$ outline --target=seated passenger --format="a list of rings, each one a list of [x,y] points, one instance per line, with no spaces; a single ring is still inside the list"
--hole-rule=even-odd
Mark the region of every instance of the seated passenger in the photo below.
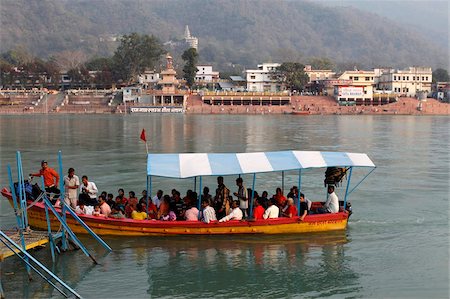
[[[287,202],[287,207],[285,211],[283,212],[283,216],[286,217],[290,218],[298,216],[297,215],[297,209],[294,204],[294,199],[289,197],[286,202]]]
[[[130,191],[129,194],[128,202],[125,206],[125,214],[127,218],[131,218],[131,213],[134,211],[136,211],[138,202],[139,202],[135,195],[135,193],[134,191]]]
[[[279,214],[279,209],[277,205],[276,204],[276,200],[277,199],[273,198],[269,201],[269,206],[265,212],[264,211],[263,218],[266,219],[271,219],[278,218]]]
[[[282,191],[281,188],[277,188],[276,190],[276,194],[272,197],[276,200],[276,205],[280,208],[284,207],[285,205],[286,197],[284,196]]]
[[[111,208],[110,207],[105,200],[105,199],[101,194],[98,199],[99,201],[100,214],[104,214],[107,218],[111,212]]]
[[[132,219],[137,220],[143,220],[147,219],[147,214],[142,208],[142,204],[138,203],[136,206],[136,210],[132,211],[131,216]]]
[[[209,193],[210,190],[209,189],[206,185],[203,189],[202,200],[203,202],[203,199],[207,199],[209,201],[209,205],[213,204],[212,203],[212,195],[210,194]]]
[[[300,215],[300,219],[302,222],[308,213],[309,209],[308,205],[306,201],[306,199],[303,193],[300,193],[300,212],[299,217]]]
[[[157,217],[155,218],[160,219],[161,219],[162,215],[168,215],[170,210],[170,196],[168,195],[164,195],[160,204],[160,205]]]
[[[328,189],[328,195],[327,200],[323,205],[322,207],[317,209],[318,214],[325,213],[338,213],[339,211],[339,200],[337,196],[334,191],[335,191],[335,187],[329,184]]]
[[[165,221],[176,221],[177,219],[175,212],[174,212],[170,210],[171,211],[165,212],[161,215],[161,216],[160,220]]]
[[[118,196],[116,198],[116,203],[117,203],[118,199],[120,203],[125,206],[127,204],[128,200],[124,195],[124,189],[120,188],[119,190],[118,188]]]
[[[121,210],[121,206],[116,206],[112,208],[112,211],[110,215],[109,216],[110,218],[114,218],[119,219],[125,218],[125,216],[122,209]]]
[[[178,191],[175,191],[173,195],[172,201],[170,203],[170,210],[174,211],[177,217],[177,220],[184,220],[184,214],[186,210],[186,206],[184,201],[181,199],[180,194]]]
[[[263,219],[263,215],[265,211],[265,210],[262,205],[262,199],[261,197],[257,197],[255,201],[255,207],[253,213],[254,218],[255,220],[259,220]]]
[[[199,215],[199,211],[196,206],[196,202],[191,200],[190,203],[189,208],[186,210],[185,215],[185,220],[188,221],[198,221]]]
[[[101,213],[100,207],[99,205],[95,205],[94,208],[94,210],[92,214],[94,216],[105,217],[105,215]]]
[[[202,205],[201,203],[203,209],[202,214],[202,221],[205,223],[209,223],[212,221],[217,221],[216,214],[214,208],[210,206],[210,201],[208,198],[204,198],[202,201]]]
[[[108,193],[107,195],[107,199],[106,201],[107,203],[110,207],[111,208],[113,207],[115,203],[113,194],[112,193]]]
[[[242,220],[243,216],[243,212],[242,211],[239,207],[240,204],[238,200],[233,200],[232,203],[232,208],[229,214],[226,216],[220,219],[219,222],[224,222],[232,220]]]

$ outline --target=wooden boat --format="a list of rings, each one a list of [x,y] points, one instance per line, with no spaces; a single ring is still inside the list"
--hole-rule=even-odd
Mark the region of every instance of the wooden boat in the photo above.
[[[78,215],[97,235],[134,236],[209,235],[256,234],[292,234],[342,230],[346,230],[349,214],[346,209],[347,196],[368,176],[370,172],[349,192],[352,167],[364,167],[375,168],[373,163],[366,154],[328,152],[282,151],[276,152],[242,153],[232,154],[198,154],[194,153],[178,154],[148,154],[147,165],[147,191],[151,194],[151,180],[152,176],[171,178],[180,178],[199,177],[201,191],[202,176],[220,176],[246,174],[253,174],[255,179],[256,173],[271,172],[282,172],[290,170],[299,170],[299,187],[301,180],[301,170],[309,168],[348,167],[350,171],[345,197],[340,212],[331,214],[317,214],[307,215],[302,222],[299,217],[262,220],[251,220],[205,223],[198,221],[171,221],[147,220],[117,219],[83,215]],[[44,203],[38,202],[28,209],[28,221],[32,228],[46,230],[47,224]],[[86,233],[85,229],[67,212],[67,222],[75,233]],[[60,225],[55,216],[51,215],[52,230],[58,230]],[[10,191],[5,188],[0,193],[12,203],[12,197]],[[313,209],[322,204],[313,202]],[[61,213],[60,208],[55,209]]]

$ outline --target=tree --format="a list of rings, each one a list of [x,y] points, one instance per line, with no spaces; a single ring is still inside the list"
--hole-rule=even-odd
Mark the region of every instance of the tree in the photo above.
[[[447,70],[440,68],[439,68],[432,72],[433,83],[434,82],[448,82],[450,81],[450,77]]]
[[[304,71],[304,65],[300,63],[294,62],[285,62],[278,67],[275,72],[275,76],[278,82],[285,84],[286,88],[290,89],[291,91],[295,90],[299,91],[304,89],[305,85],[309,82],[307,74]]]
[[[147,68],[154,68],[164,52],[163,46],[157,38],[153,36],[143,35],[136,33],[122,36],[120,44],[115,52],[113,57],[114,65],[114,72],[117,79],[121,79],[126,82],[130,82],[136,80],[137,76],[143,72]]]
[[[195,79],[196,74],[198,70],[196,66],[197,64],[198,58],[198,54],[195,48],[191,48],[187,50],[182,54],[182,59],[187,62],[183,68],[184,76],[186,80],[186,82],[189,88],[193,86]]]
[[[335,68],[335,64],[328,58],[324,57],[313,57],[308,61],[312,68],[318,70],[331,70]]]

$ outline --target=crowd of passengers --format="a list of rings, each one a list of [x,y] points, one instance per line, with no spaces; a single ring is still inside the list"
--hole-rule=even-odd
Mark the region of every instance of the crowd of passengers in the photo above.
[[[80,214],[114,218],[129,218],[137,220],[150,219],[168,221],[184,220],[189,221],[201,221],[208,223],[215,221],[223,222],[233,220],[249,219],[251,215],[253,220],[270,219],[281,217],[298,217],[302,221],[311,211],[311,203],[294,185],[285,197],[281,188],[277,188],[274,195],[270,198],[267,191],[263,191],[260,196],[258,192],[246,188],[241,177],[236,179],[237,191],[232,193],[229,188],[225,186],[223,177],[219,176],[217,180],[217,188],[213,197],[208,187],[203,187],[203,194],[199,197],[197,193],[189,189],[183,198],[178,190],[172,189],[170,196],[159,189],[154,197],[147,197],[147,190],[142,191],[139,200],[134,191],[129,191],[126,198],[124,189],[119,189],[116,197],[111,193],[103,192],[97,197],[98,191],[96,184],[88,180],[87,176],[82,176],[81,184],[73,168],[69,168],[68,175],[64,176],[65,203]],[[42,170],[29,176],[43,176],[46,191],[57,195],[55,199],[59,197],[60,192],[57,188],[59,177],[56,171],[49,167],[46,161],[41,161]],[[337,213],[339,209],[339,200],[334,191],[334,186],[328,186],[328,197],[323,206],[316,209],[314,213]],[[253,200],[253,213],[249,214],[249,202]],[[197,209],[199,198],[201,202],[201,211]],[[297,206],[301,208],[297,212]]]
[[[103,191],[97,198],[86,196],[86,193],[81,193],[75,208],[76,213],[103,217],[120,218],[128,218],[139,220],[152,219],[166,221],[184,220],[189,221],[201,221],[208,223],[215,221],[223,222],[233,220],[249,219],[249,202],[253,195],[254,201],[252,219],[271,219],[281,217],[299,217],[302,221],[310,211],[312,202],[305,198],[304,194],[300,192],[300,214],[297,210],[298,188],[293,185],[288,195],[284,196],[281,188],[277,188],[275,194],[269,198],[267,191],[263,191],[260,197],[257,191],[245,188],[242,178],[236,178],[237,191],[233,193],[223,184],[223,177],[217,177],[218,186],[213,197],[208,187],[203,187],[203,193],[200,197],[202,210],[198,211],[198,194],[189,189],[183,197],[177,189],[172,189],[170,194],[164,194],[163,190],[158,190],[155,196],[147,199],[147,191],[143,190],[138,200],[134,191],[129,191],[126,198],[124,189],[119,189],[117,196]],[[317,211],[323,213],[334,212],[327,209],[335,203],[331,201],[325,204],[323,210]]]

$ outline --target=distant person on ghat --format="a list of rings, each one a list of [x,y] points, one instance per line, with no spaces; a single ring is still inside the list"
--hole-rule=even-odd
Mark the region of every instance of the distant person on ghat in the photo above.
[[[56,202],[60,195],[60,191],[57,187],[59,183],[59,174],[53,169],[49,167],[47,161],[43,160],[41,162],[41,168],[38,173],[31,173],[30,176],[33,177],[39,177],[43,176],[45,189],[47,193],[54,193],[54,196],[52,200],[53,205]]]

